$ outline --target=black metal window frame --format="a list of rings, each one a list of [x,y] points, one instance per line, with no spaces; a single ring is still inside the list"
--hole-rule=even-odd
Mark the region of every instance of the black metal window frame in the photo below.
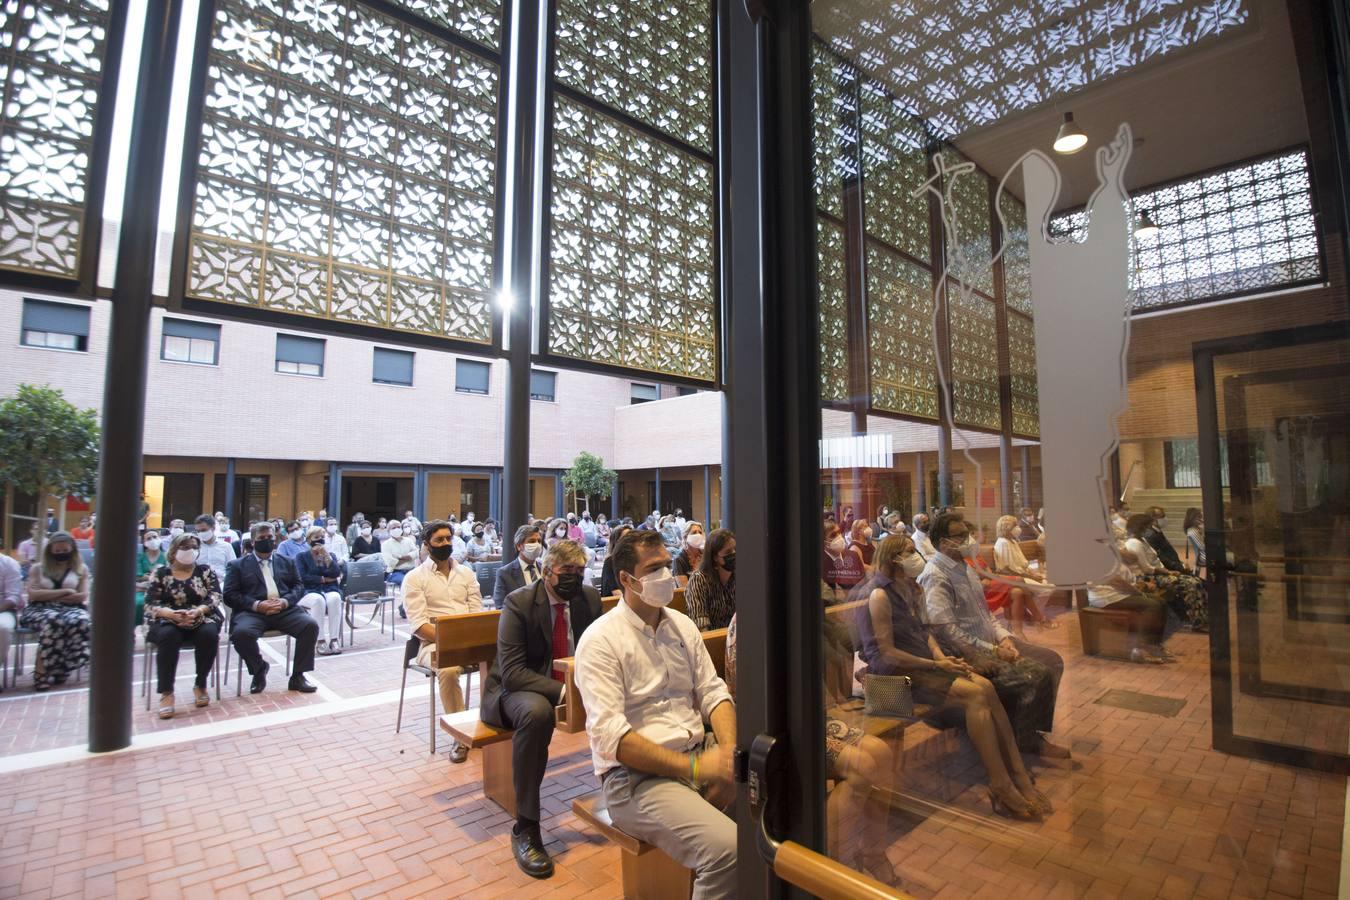
[[[209,68],[216,0],[201,0],[192,52],[193,60],[187,110],[168,298],[168,307],[220,319],[243,321],[316,333],[493,357],[503,356],[503,310],[495,298],[500,296],[506,264],[503,242],[506,197],[503,188],[507,157],[508,115],[511,69],[508,59],[512,20],[523,0],[502,0],[497,49],[489,47],[387,0],[352,0],[376,12],[394,19],[498,67],[495,138],[497,143],[494,173],[491,336],[488,344],[334,319],[322,319],[240,304],[236,305],[193,298],[186,292],[189,245],[198,167],[198,150],[203,130],[206,80]]]
[[[109,0],[106,41],[99,84],[99,94],[93,117],[81,234],[78,247],[79,261],[76,277],[70,278],[33,271],[0,267],[0,285],[21,290],[44,290],[74,294],[81,297],[110,296],[110,291],[101,291],[98,285],[99,262],[104,228],[103,209],[107,188],[109,160],[123,45],[130,4],[129,0]],[[7,29],[26,21],[17,8],[7,24],[0,27]],[[0,97],[1,115],[8,97]]]
[[[557,0],[542,0],[548,3],[548,29],[542,39],[545,43],[542,104],[543,109],[542,172],[540,186],[538,281],[539,289],[537,320],[538,346],[530,356],[534,362],[558,368],[629,378],[639,375],[659,376],[662,382],[702,389],[723,389],[723,291],[719,245],[721,239],[723,210],[716,193],[721,182],[719,155],[719,123],[716,111],[722,89],[716,49],[716,33],[719,15],[719,0],[707,0],[712,34],[708,59],[711,75],[710,144],[713,150],[707,151],[652,126],[616,107],[612,107],[561,81],[556,76]],[[554,354],[550,351],[551,235],[554,158],[554,110],[559,96],[655,141],[695,158],[711,166],[712,256],[714,379],[706,380]]]
[[[491,394],[491,363],[480,359],[471,359],[457,358],[455,362],[456,368],[455,392],[483,395]],[[477,387],[478,375],[481,375],[482,388]]]

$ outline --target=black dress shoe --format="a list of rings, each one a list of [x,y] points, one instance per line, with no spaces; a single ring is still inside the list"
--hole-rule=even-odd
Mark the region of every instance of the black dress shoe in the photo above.
[[[264,662],[259,670],[253,675],[250,687],[250,694],[256,694],[260,693],[265,689],[266,683],[266,676],[270,668],[270,664]]]
[[[306,680],[303,675],[298,675],[291,678],[288,684],[288,690],[304,693],[313,693],[317,691],[317,687]]]
[[[513,855],[520,869],[528,875],[537,878],[550,878],[554,871],[554,863],[544,849],[538,826],[532,826],[517,834],[513,831],[511,839]]]

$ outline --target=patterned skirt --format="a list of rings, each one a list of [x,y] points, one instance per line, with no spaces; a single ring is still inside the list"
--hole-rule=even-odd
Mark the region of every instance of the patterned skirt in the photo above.
[[[67,676],[87,663],[89,659],[90,617],[88,610],[83,607],[51,603],[39,603],[26,606],[20,615],[19,624],[37,632],[38,658],[41,664],[41,674],[35,674],[35,685],[47,687],[65,680]]]
[[[1161,573],[1153,573],[1137,579],[1136,584],[1143,592],[1161,595],[1174,614],[1194,631],[1207,631],[1209,627],[1207,594],[1202,580],[1192,575],[1168,571]]]

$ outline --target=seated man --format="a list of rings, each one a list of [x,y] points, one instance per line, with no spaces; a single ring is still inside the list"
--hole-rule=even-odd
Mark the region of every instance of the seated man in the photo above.
[[[735,709],[726,685],[718,675],[697,627],[687,616],[668,608],[677,585],[670,569],[671,558],[658,531],[638,531],[627,533],[614,549],[614,566],[623,591],[623,601],[585,632],[576,649],[576,678],[587,712],[592,760],[611,819],[620,830],[657,847],[694,872],[694,898],[732,897],[736,888],[737,831],[735,822],[723,812],[735,798],[731,764],[736,737]],[[705,720],[710,720],[715,737],[706,733]]]
[[[940,513],[931,520],[929,536],[936,550],[917,579],[923,590],[929,625],[946,654],[961,658],[977,672],[993,681],[1015,730],[1019,749],[1045,757],[1068,758],[1070,750],[1051,743],[1043,734],[1053,730],[1057,695],[1064,664],[1057,652],[1015,637],[990,613],[976,569],[965,561],[980,552],[963,517],[958,513]]]
[[[452,559],[452,528],[446,520],[433,520],[425,526],[422,537],[423,546],[429,556],[402,579],[404,603],[414,635],[423,641],[417,660],[420,665],[431,666],[436,648],[436,633],[431,618],[477,612],[483,609],[482,599],[476,576],[472,569]],[[465,703],[459,680],[461,669],[457,665],[438,669],[438,680],[443,712],[448,713],[465,710]],[[468,747],[456,741],[449,755],[453,763],[462,763],[467,759]]]
[[[276,556],[291,561],[303,554],[309,552],[309,547],[305,540],[306,526],[302,524],[304,519],[289,522],[286,526],[288,537],[277,546],[275,552]]]
[[[1164,567],[1170,571],[1190,574],[1190,570],[1182,562],[1170,541],[1163,531],[1163,526],[1166,520],[1166,511],[1162,507],[1152,506],[1147,510],[1152,519],[1151,527],[1144,533],[1144,539],[1153,549]]]
[[[381,542],[381,550],[387,575],[386,580],[391,583],[401,585],[407,575],[418,564],[417,545],[412,535],[405,534],[402,524],[396,522],[389,527],[389,538]]]
[[[269,522],[254,524],[250,533],[252,549],[248,555],[227,563],[224,590],[224,602],[231,610],[231,641],[247,667],[252,678],[250,694],[263,692],[270,667],[261,657],[258,642],[266,630],[277,630],[294,638],[295,644],[292,673],[288,685],[290,690],[313,694],[317,689],[305,679],[304,674],[313,669],[316,643],[319,631],[318,622],[299,604],[303,590],[293,564],[275,553],[275,531]]]
[[[220,583],[224,583],[228,563],[235,560],[237,556],[233,546],[220,537],[216,521],[212,516],[203,514],[197,517],[194,524],[199,542],[198,563],[209,566],[215,574]]]
[[[541,577],[537,564],[543,549],[542,536],[539,529],[531,525],[524,525],[516,530],[514,544],[517,555],[512,561],[501,566],[497,571],[493,597],[494,608],[503,609],[507,595],[535,582]]]
[[[484,685],[479,718],[496,727],[514,729],[512,752],[513,785],[517,804],[517,820],[512,833],[512,850],[519,867],[527,874],[541,879],[553,875],[553,863],[544,848],[540,832],[540,789],[548,760],[548,749],[555,727],[554,708],[562,701],[564,674],[552,667],[555,659],[571,657],[585,630],[603,614],[599,593],[582,583],[587,558],[581,546],[571,541],[560,541],[544,555],[542,576],[506,596],[499,623],[497,656]]]

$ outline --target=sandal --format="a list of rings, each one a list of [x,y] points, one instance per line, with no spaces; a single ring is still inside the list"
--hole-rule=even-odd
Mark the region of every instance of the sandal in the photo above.
[[[158,717],[163,720],[172,719],[175,713],[174,700],[174,696],[171,692],[166,694],[161,694],[160,704],[158,710]]]
[[[343,652],[338,640],[336,639],[330,639],[329,644],[329,655],[339,655]]]
[[[1034,786],[1035,780],[1034,776],[1028,774],[1028,785],[1016,785],[1017,789],[1027,800],[1028,804],[1035,813],[1044,816],[1054,813],[1054,807],[1048,797]]]
[[[1005,790],[1009,796],[1000,796],[999,790],[991,786],[987,789],[993,811],[997,815],[1007,818],[1024,821],[1032,821],[1038,819],[1039,815],[1018,790],[1010,784]]]
[[[209,693],[205,688],[194,685],[193,689],[195,706],[198,708],[203,708],[209,705]]]
[[[322,641],[318,641],[315,650],[317,656],[326,656],[330,655],[329,645]]]

